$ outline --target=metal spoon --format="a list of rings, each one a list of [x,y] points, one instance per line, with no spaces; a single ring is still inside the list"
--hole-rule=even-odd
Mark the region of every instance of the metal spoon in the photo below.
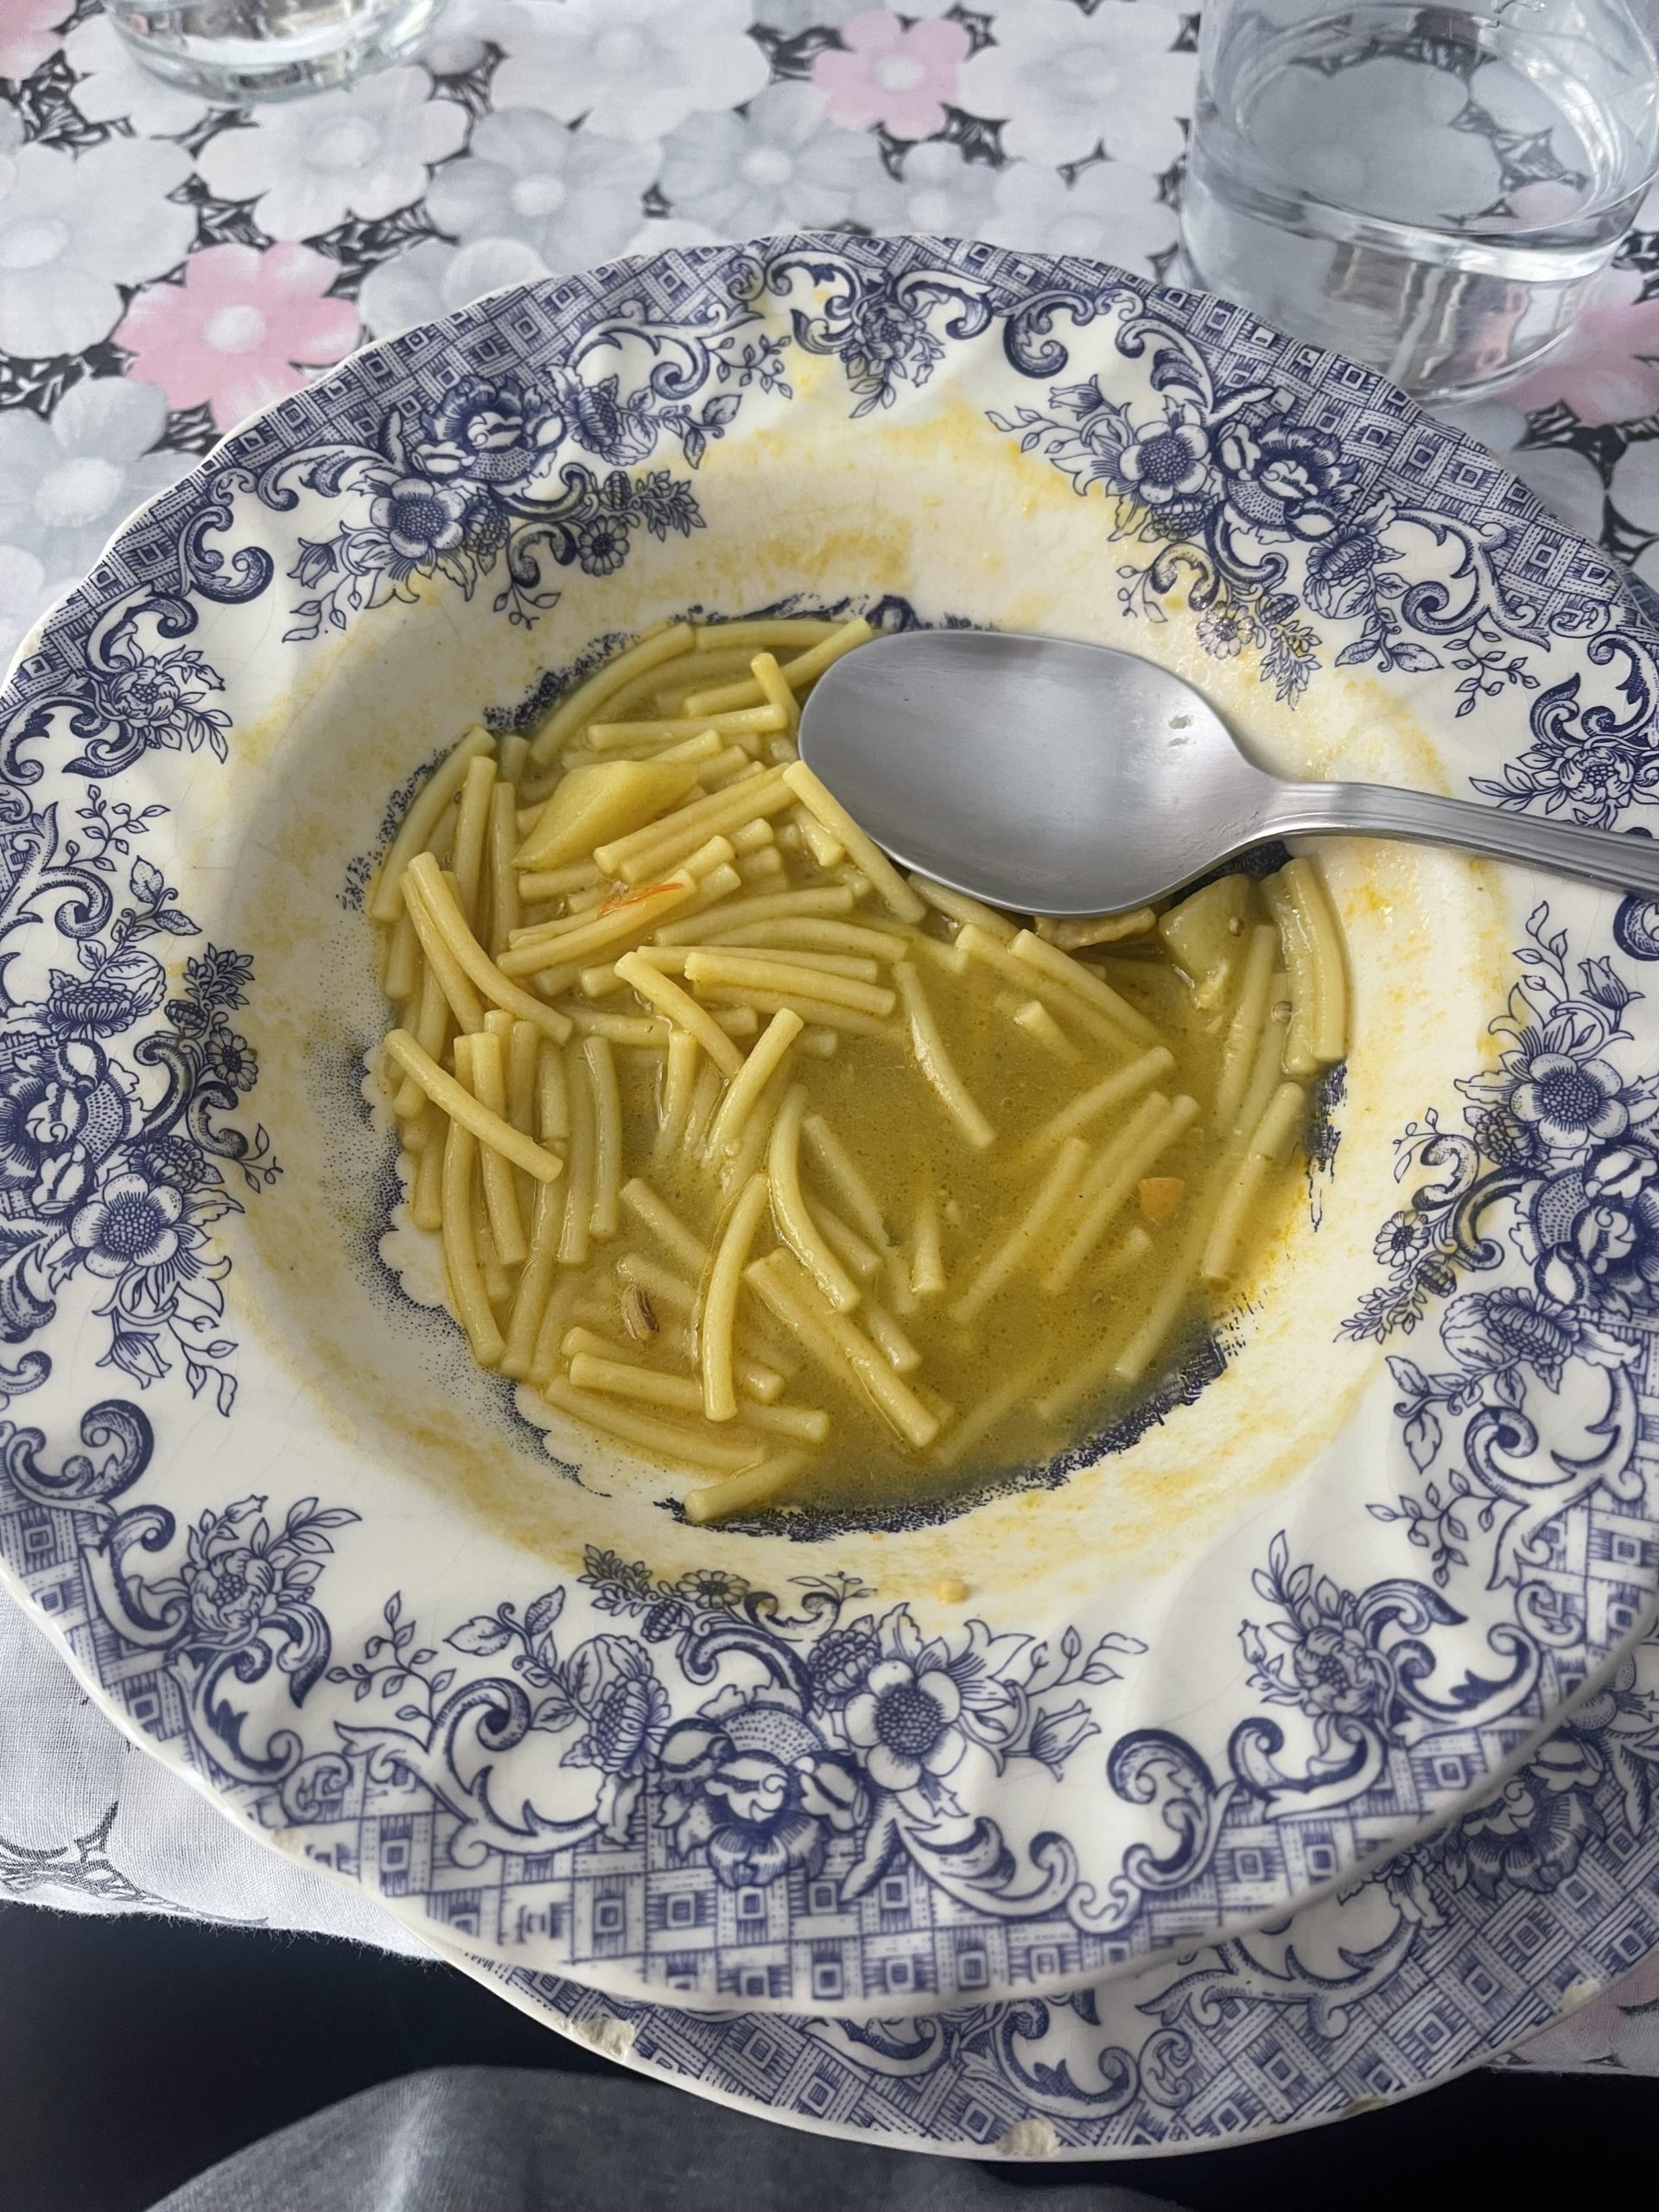
[[[1243,755],[1221,717],[1192,686],[1147,660],[1111,648],[994,632],[914,631],[880,639],[831,664],[808,700],[798,735],[802,756],[880,846],[936,880],[1016,911],[1059,916],[1126,911],[1155,900],[1268,839],[1316,832],[1430,841],[1659,896],[1659,842],[1514,814],[1461,800],[1370,784],[1293,783],[1262,772]]]

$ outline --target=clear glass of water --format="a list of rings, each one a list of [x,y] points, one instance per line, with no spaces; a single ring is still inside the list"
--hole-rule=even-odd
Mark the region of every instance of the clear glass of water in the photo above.
[[[135,56],[153,74],[219,105],[240,106],[250,102],[290,98],[345,84],[411,51],[435,22],[448,0],[105,0],[106,11]]]
[[[1592,280],[1613,256],[1659,166],[1659,0],[1498,0],[1469,8],[1374,0],[1338,10],[1327,0],[1208,0],[1201,29],[1199,88],[1180,214],[1185,281],[1248,304],[1284,330],[1363,361],[1414,393],[1445,400],[1486,391],[1527,371],[1569,330]]]

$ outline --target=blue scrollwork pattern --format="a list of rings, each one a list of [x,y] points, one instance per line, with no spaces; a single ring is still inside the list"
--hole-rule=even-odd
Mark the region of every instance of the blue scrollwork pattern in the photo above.
[[[502,1594],[461,1622],[372,1584],[330,1627],[322,1571],[354,1519],[340,1501],[268,1504],[246,1478],[183,1515],[163,1503],[149,1414],[116,1395],[31,1427],[0,1422],[0,1483],[20,1512],[67,1522],[89,1627],[133,1670],[153,1665],[188,1756],[263,1822],[459,1929],[513,1886],[540,1897],[570,1956],[636,1962],[635,1897],[588,1870],[626,1856],[665,1915],[682,1883],[710,1969],[663,1949],[671,1988],[804,1999],[823,1923],[823,2005],[876,1992],[963,2007],[890,2032],[837,2031],[873,2074],[917,2080],[948,2063],[1066,2126],[1183,2105],[1211,2026],[1236,2000],[1332,2021],[1383,1986],[1419,1937],[1384,1929],[1335,1973],[1243,1939],[1166,1999],[1150,2038],[1108,2037],[1083,2065],[1065,2043],[1092,1998],[975,2007],[974,1989],[1075,1984],[1153,1943],[1149,1925],[1257,1852],[1267,1904],[1318,1880],[1282,1838],[1351,1865],[1363,1853],[1322,1826],[1372,1800],[1427,1743],[1525,1735],[1548,1700],[1618,1640],[1553,1549],[1573,1514],[1637,1502],[1637,1368],[1659,1307],[1659,1077],[1632,1065],[1634,988],[1607,956],[1580,957],[1541,906],[1491,1071],[1465,1082],[1460,1126],[1425,1115],[1400,1147],[1413,1188],[1378,1237],[1380,1281],[1346,1333],[1390,1346],[1407,1478],[1370,1510],[1421,1567],[1351,1586],[1280,1534],[1263,1543],[1236,1635],[1247,1691],[1224,1743],[1125,1724],[1122,1687],[1143,1650],[1132,1636],[1013,1633],[973,1620],[939,1633],[846,1577],[802,1578],[779,1596],[713,1568],[667,1580],[645,1564],[594,1551],[581,1577]],[[1482,785],[1502,803],[1607,822],[1653,799],[1654,652],[1610,579],[1473,456],[1391,397],[1218,308],[1094,267],[928,241],[847,238],[685,254],[506,296],[362,359],[225,442],[70,600],[15,676],[0,728],[0,1400],[41,1404],[71,1317],[117,1391],[173,1382],[233,1419],[236,1344],[216,1227],[278,1174],[270,1135],[251,1118],[251,958],[207,938],[159,857],[165,811],[130,770],[236,762],[234,624],[248,611],[302,650],[433,587],[477,597],[507,625],[533,626],[571,575],[602,581],[641,550],[700,530],[711,448],[752,411],[792,404],[804,365],[857,422],[922,403],[965,346],[995,375],[983,438],[1019,446],[1102,505],[1123,618],[1187,622],[1201,652],[1247,663],[1289,705],[1332,667],[1446,680],[1459,715],[1527,727],[1528,744]],[[1646,1774],[1636,1719],[1600,1738],[1583,1788],[1538,1757],[1463,1836],[1469,1885],[1521,1863],[1534,1806],[1588,1834],[1611,1773]],[[1084,1776],[1141,1818],[1140,1840],[1107,1879],[1058,1826],[1016,1834],[992,1799],[1011,1777],[1043,1789]],[[881,1938],[925,1904],[935,1943],[927,1961]],[[1651,958],[1659,934],[1631,908],[1617,935],[1630,958]],[[753,1964],[746,1930],[762,1927],[786,1963]],[[1419,1327],[1440,1349],[1416,1363],[1395,1346]],[[1485,1742],[1468,1752],[1478,1778],[1503,1762]]]
[[[1549,1531],[1562,1514],[1595,1494],[1628,1503],[1638,1499],[1637,1373],[1646,1333],[1659,1313],[1659,1073],[1630,1067],[1628,1010],[1642,995],[1605,955],[1572,962],[1568,938],[1541,904],[1529,917],[1518,980],[1491,1031],[1499,1048],[1493,1070],[1461,1081],[1462,1128],[1448,1126],[1431,1109],[1398,1141],[1397,1173],[1422,1178],[1376,1236],[1384,1278],[1343,1325],[1348,1336],[1380,1341],[1415,1332],[1433,1308],[1443,1366],[1390,1356],[1403,1439],[1420,1485],[1369,1509],[1379,1521],[1403,1522],[1440,1589],[1470,1567],[1478,1546],[1490,1556],[1490,1586],[1514,1584],[1532,1631],[1547,1641],[1571,1641],[1578,1624],[1554,1605],[1536,1571],[1549,1557]],[[1538,1401],[1577,1408],[1578,1446],[1539,1452]],[[1528,1279],[1459,1290],[1459,1282],[1498,1270],[1513,1253],[1524,1262]]]

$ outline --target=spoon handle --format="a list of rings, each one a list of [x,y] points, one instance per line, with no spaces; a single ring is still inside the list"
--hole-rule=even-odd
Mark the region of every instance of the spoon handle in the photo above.
[[[1262,827],[1265,835],[1330,833],[1425,841],[1470,849],[1499,859],[1584,878],[1614,887],[1659,897],[1659,842],[1645,837],[1537,818],[1470,802],[1405,789],[1356,783],[1306,784],[1282,783],[1265,810]]]

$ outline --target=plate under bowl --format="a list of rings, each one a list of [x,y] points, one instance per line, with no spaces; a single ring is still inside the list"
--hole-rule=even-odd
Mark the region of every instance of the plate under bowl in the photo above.
[[[242,429],[139,517],[27,646],[5,689],[0,1072],[0,1383],[21,1417],[0,1425],[0,1558],[113,1715],[275,1845],[365,1883],[401,1916],[506,1962],[675,2005],[887,2015],[1102,1980],[1162,1947],[1282,1913],[1489,1789],[1647,1621],[1658,1570],[1650,1370],[1659,1300],[1658,1027],[1640,990],[1659,932],[1634,904],[1433,853],[1328,845],[1323,856],[1352,950],[1357,1019],[1346,1076],[1327,1086],[1306,1209],[1215,1344],[1099,1448],[938,1514],[691,1529],[672,1510],[683,1480],[603,1449],[473,1366],[441,1306],[434,1253],[408,1225],[363,1056],[382,1021],[361,900],[394,792],[474,717],[521,718],[596,641],[688,611],[862,606],[893,621],[963,620],[1124,644],[1194,680],[1274,767],[1488,792],[1617,819],[1652,724],[1652,653],[1609,568],[1484,455],[1359,369],[1278,338],[1242,311],[1089,264],[926,239],[804,238],[680,253],[504,294],[367,351]]]

